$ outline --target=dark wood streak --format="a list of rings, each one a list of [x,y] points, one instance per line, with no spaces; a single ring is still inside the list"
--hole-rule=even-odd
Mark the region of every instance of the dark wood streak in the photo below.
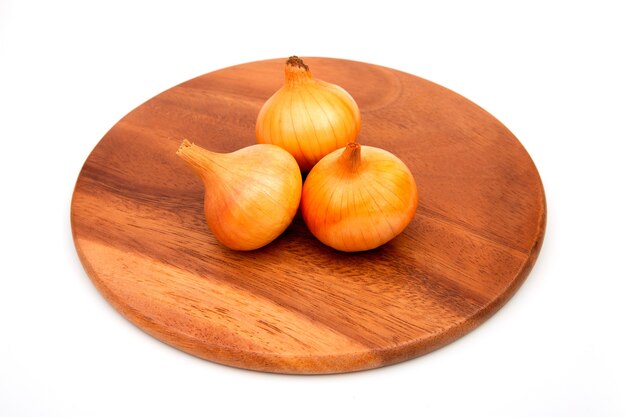
[[[294,373],[327,373],[359,370],[394,363],[429,352],[464,335],[496,312],[517,290],[531,270],[541,247],[546,221],[545,199],[540,178],[532,161],[517,139],[489,113],[453,92],[422,79],[388,68],[342,60],[313,58],[305,59],[315,76],[348,89],[363,110],[362,144],[380,146],[393,152],[409,166],[421,191],[417,215],[403,234],[379,249],[357,254],[341,254],[319,243],[308,231],[299,216],[279,239],[254,252],[235,252],[220,246],[204,223],[201,182],[173,154],[183,137],[223,153],[254,143],[254,119],[263,102],[282,82],[282,60],[264,61],[233,67],[203,75],[173,88],[139,106],[113,127],[91,153],[79,176],[72,202],[72,228],[77,250],[87,272],[102,294],[127,318],[153,336],[194,355],[230,365],[266,371]]]

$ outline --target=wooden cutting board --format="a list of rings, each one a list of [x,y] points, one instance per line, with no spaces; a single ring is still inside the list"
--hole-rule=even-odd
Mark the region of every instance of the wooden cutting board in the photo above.
[[[109,131],[90,154],[77,181],[72,201],[71,218],[75,246],[87,273],[102,295],[125,317],[147,333],[179,349],[209,360],[241,368],[286,373],[334,373],[361,370],[400,362],[434,350],[466,334],[492,315],[514,294],[529,273],[539,253],[545,229],[546,205],[540,176],[525,149],[509,130],[484,110],[456,93],[423,79],[385,67],[337,59],[304,58],[315,77],[340,85],[352,94],[362,111],[361,143],[387,149],[401,158],[412,170],[420,191],[420,203],[415,217],[404,233],[383,247],[363,253],[345,254],[326,247],[312,236],[299,216],[282,236],[264,248],[251,252],[234,252],[220,245],[204,223],[202,183],[175,154],[183,137],[213,151],[228,152],[254,143],[255,118],[265,100],[283,84],[283,59],[244,64],[206,74],[165,91],[129,113]]]

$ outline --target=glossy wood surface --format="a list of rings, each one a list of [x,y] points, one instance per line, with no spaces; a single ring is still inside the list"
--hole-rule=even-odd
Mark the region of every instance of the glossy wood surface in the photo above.
[[[283,235],[264,248],[251,252],[236,252],[222,247],[204,223],[202,183],[175,154],[183,137],[213,151],[229,152],[254,143],[255,118],[264,101],[283,83],[283,58],[240,65],[203,75],[165,91],[129,113],[110,130],[90,154],[77,180],[70,213],[76,248],[89,277],[106,299],[125,317],[147,333],[179,349],[209,360],[241,368],[286,373],[338,373],[389,365],[427,353],[461,337],[491,316],[514,294],[529,273],[540,250],[546,223],[545,199],[540,177],[529,155],[511,132],[486,111],[450,90],[420,78],[385,67],[337,59],[304,58],[315,77],[338,84],[351,93],[363,113],[360,143],[384,148],[399,156],[413,172],[421,196],[417,213],[403,234],[379,249],[350,255],[328,248],[315,239],[298,216]]]

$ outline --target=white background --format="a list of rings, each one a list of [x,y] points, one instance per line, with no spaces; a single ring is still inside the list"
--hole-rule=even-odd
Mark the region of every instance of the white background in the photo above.
[[[253,2],[73,1],[0,0],[0,369],[0,416],[115,416],[228,415],[243,411],[248,415],[301,415],[556,416],[626,416],[625,255],[624,152],[626,109],[626,29],[623,1],[454,1],[422,2],[260,1]],[[511,129],[531,154],[542,176],[548,200],[548,229],[540,258],[523,287],[501,311],[469,335],[440,350],[417,359],[383,369],[336,376],[305,377],[264,374],[217,365],[177,351],[142,333],[113,310],[93,287],[78,260],[71,237],[69,218],[72,189],[84,160],[106,131],[133,108],[169,87],[212,70],[255,60],[283,57],[293,54],[344,58],[383,65],[418,75],[457,91],[486,109]]]

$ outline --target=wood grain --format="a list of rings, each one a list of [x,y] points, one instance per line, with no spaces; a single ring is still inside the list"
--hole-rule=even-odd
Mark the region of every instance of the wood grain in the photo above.
[[[106,134],[89,156],[76,182],[71,211],[73,236],[80,259],[93,283],[118,311],[144,331],[177,348],[208,360],[243,368],[284,373],[333,373],[360,370],[396,363],[431,351],[464,335],[496,312],[516,291],[530,272],[541,247],[546,221],[545,199],[540,177],[529,155],[511,132],[487,112],[454,92],[415,76],[379,66],[337,59],[305,58],[315,77],[341,85],[353,95],[363,113],[360,143],[385,148],[400,157],[412,170],[420,191],[420,205],[410,226],[397,238],[377,250],[354,254],[339,253],[321,244],[310,234],[299,215],[281,238],[253,253],[227,250],[217,242],[204,223],[202,182],[174,154],[183,137],[209,149],[226,153],[254,143],[255,118],[264,101],[282,84],[284,60],[269,60],[231,67],[195,78],[166,91],[130,112]]]

